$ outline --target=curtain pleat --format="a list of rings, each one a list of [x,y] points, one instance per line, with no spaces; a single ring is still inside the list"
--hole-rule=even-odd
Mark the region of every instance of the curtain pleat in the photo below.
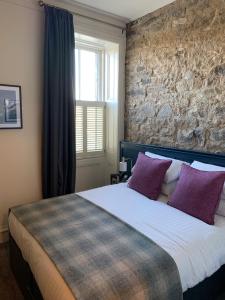
[[[75,67],[74,56],[75,42],[73,20],[73,15],[67,11],[45,5],[45,32],[44,55],[44,92],[43,115],[42,164],[42,175],[43,197],[47,198],[72,193],[75,191],[76,158],[75,144],[75,134],[74,91],[75,85],[74,81],[75,75]]]

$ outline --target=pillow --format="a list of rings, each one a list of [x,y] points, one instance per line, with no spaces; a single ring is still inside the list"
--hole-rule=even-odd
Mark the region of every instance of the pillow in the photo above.
[[[174,159],[159,155],[149,152],[145,152],[145,155],[150,156],[148,157],[154,158],[168,160],[172,160],[172,163],[170,167],[166,173],[164,180],[165,183],[170,183],[178,179],[179,177],[180,171],[183,164],[184,163],[188,164],[186,162]]]
[[[177,184],[176,188],[169,201],[167,204],[182,211],[207,223],[213,226],[214,222],[214,217],[218,204],[225,179],[225,172],[211,172],[198,170],[186,165],[183,165],[181,171],[180,177]]]
[[[221,215],[221,216],[225,217],[225,200],[223,200],[221,199],[219,203],[218,209],[217,209],[216,213],[217,215]]]
[[[166,160],[154,159],[147,156],[142,153],[139,153],[135,166],[132,177],[130,178],[128,183],[128,187],[135,190],[151,199],[156,200],[160,194],[161,188],[164,178],[165,174],[167,170],[170,166],[172,162],[171,160]]]
[[[194,161],[191,165],[193,168],[204,171],[224,171],[225,173],[225,168],[223,167],[218,166],[209,164],[202,163],[198,161]],[[221,200],[224,200],[225,202],[225,183],[223,189],[221,196]]]
[[[167,195],[165,196],[170,196],[174,191],[176,187],[177,181],[176,179],[175,181],[174,181],[170,183],[163,183],[162,186],[161,190],[162,194]]]

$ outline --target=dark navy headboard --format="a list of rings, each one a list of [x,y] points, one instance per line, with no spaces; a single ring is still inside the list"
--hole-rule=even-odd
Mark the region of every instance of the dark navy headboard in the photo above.
[[[173,158],[191,163],[195,160],[205,163],[212,164],[225,167],[225,155],[202,152],[193,151],[189,150],[185,150],[173,148],[168,148],[159,146],[151,145],[147,145],[132,143],[133,142],[122,141],[120,144],[120,158],[124,157],[127,158],[132,159],[133,166],[135,163],[139,152],[143,152],[143,153],[147,151],[157,154],[172,158]]]

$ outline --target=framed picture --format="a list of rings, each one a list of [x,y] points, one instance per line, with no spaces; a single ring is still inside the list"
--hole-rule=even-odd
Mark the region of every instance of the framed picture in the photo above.
[[[21,90],[21,86],[9,85],[0,84],[0,129],[11,129],[22,128],[22,107]]]

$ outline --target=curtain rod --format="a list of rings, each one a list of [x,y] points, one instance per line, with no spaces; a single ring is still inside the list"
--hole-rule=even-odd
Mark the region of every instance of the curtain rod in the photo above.
[[[126,28],[121,26],[117,25],[104,21],[91,17],[86,16],[78,13],[76,13],[72,11],[70,11],[72,14],[80,17],[83,17],[90,20],[105,24],[122,30],[122,35],[125,30],[126,32]],[[45,2],[41,0],[39,1],[38,2],[40,7],[44,7],[46,5],[57,8],[64,9],[53,5],[44,3]]]

